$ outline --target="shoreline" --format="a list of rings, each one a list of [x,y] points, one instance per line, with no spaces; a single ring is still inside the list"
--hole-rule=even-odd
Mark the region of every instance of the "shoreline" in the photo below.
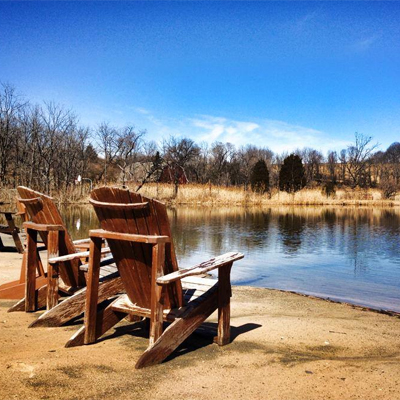
[[[374,313],[386,315],[400,319],[400,312],[398,312],[386,309],[375,308],[367,306],[351,303],[347,301],[335,300],[328,297],[321,297],[304,293],[288,290],[272,288],[262,287],[256,287],[254,288],[267,290],[276,291],[284,293],[288,293],[312,299],[325,301],[331,303],[336,304],[345,305],[358,310],[363,311],[374,312]],[[235,285],[238,287],[247,287],[245,286]]]

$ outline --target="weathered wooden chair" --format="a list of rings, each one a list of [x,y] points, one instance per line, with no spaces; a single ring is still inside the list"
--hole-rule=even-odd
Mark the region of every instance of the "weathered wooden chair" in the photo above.
[[[93,191],[90,202],[94,207],[103,229],[89,231],[91,239],[88,278],[88,285],[84,325],[67,343],[67,347],[93,343],[120,320],[128,315],[150,318],[150,343],[148,348],[135,365],[137,369],[162,362],[170,354],[218,308],[218,335],[215,341],[221,346],[230,343],[230,298],[231,294],[230,273],[233,262],[244,257],[239,253],[228,253],[188,269],[178,269],[168,218],[165,205],[155,200],[148,199],[124,189],[104,187]],[[106,238],[119,271],[126,293],[120,296],[103,310],[97,311],[98,281],[100,265],[101,240]],[[197,276],[218,268],[218,281]],[[163,333],[163,321],[172,322]]]
[[[73,242],[64,224],[61,216],[52,198],[43,194],[24,187],[18,187],[19,201],[24,204],[30,217],[30,221],[24,223],[27,237],[25,271],[25,297],[8,311],[34,311],[46,305],[47,311],[31,324],[31,326],[59,326],[82,313],[84,309],[86,285],[85,267],[82,268],[83,260],[88,257],[89,251],[83,252],[78,251],[82,245],[86,245],[84,240]],[[115,286],[122,288],[116,266],[103,266],[101,284],[104,294],[98,299],[101,301],[107,298],[110,290],[113,295],[115,291]],[[44,272],[37,249],[38,232],[46,246],[48,255],[47,272]],[[108,258],[102,261],[102,265],[111,263],[112,259]],[[101,254],[109,253],[109,248],[101,248]],[[60,296],[71,296],[59,303]],[[43,276],[46,280],[43,286]]]
[[[17,251],[22,254],[24,252],[24,248],[21,241],[19,234],[20,232],[19,228],[15,224],[13,216],[20,216],[24,219],[23,205],[17,202],[18,212],[8,211],[1,211],[0,214],[4,215],[7,225],[0,224],[0,233],[12,236],[16,247]],[[1,237],[0,238],[0,249],[1,251],[4,247]]]
[[[25,273],[26,257],[25,246],[21,244],[21,239],[19,235],[19,229],[15,227],[15,223],[13,219],[13,214],[20,217],[23,222],[28,220],[28,216],[24,205],[17,200],[17,213],[3,212],[6,217],[8,224],[8,229],[12,233],[18,252],[23,253],[23,258],[21,267],[20,278],[16,280],[0,285],[0,299],[19,299],[25,295]],[[39,274],[36,279],[36,285],[38,289],[46,283],[45,278],[45,274],[39,257],[38,270]],[[1,227],[0,231],[3,231]],[[0,243],[1,245],[1,238]]]

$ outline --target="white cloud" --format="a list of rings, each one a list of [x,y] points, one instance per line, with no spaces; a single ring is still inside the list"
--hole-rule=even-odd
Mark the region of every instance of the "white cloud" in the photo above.
[[[147,139],[161,143],[170,136],[185,137],[193,138],[197,143],[206,142],[211,144],[217,141],[233,143],[236,147],[252,144],[262,147],[267,147],[278,153],[294,151],[298,148],[310,147],[325,152],[329,150],[340,150],[347,147],[351,142],[335,138],[320,130],[273,119],[258,119],[246,120],[230,119],[225,117],[208,115],[181,116],[171,118],[157,115],[146,109],[139,107],[127,107],[122,115],[115,119],[115,115],[103,115],[104,118],[109,118],[111,123],[121,125],[134,121],[136,126],[148,130]]]
[[[255,121],[243,121],[208,115],[201,115],[189,118],[185,117],[178,119],[168,119],[164,120],[148,115],[149,122],[156,122],[153,127],[148,127],[149,136],[153,139],[160,141],[170,135],[190,137],[197,142],[206,142],[210,144],[217,141],[224,142],[229,142],[238,147],[249,144],[253,144],[259,146],[268,147],[275,152],[292,151],[298,148],[311,147],[325,152],[331,149],[335,149],[339,150],[346,147],[350,142],[330,138],[327,134],[319,130],[292,124],[282,121],[266,119],[259,119]]]

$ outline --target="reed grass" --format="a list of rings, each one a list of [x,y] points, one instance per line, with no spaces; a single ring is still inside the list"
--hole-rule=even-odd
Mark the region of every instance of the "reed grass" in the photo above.
[[[139,192],[148,197],[156,198],[169,204],[180,205],[201,205],[210,206],[215,205],[234,206],[253,206],[296,205],[335,205],[374,206],[387,207],[400,205],[400,195],[391,200],[382,199],[381,192],[377,189],[369,189],[363,190],[359,189],[343,188],[336,190],[336,193],[328,197],[324,194],[320,188],[305,188],[293,194],[279,191],[275,189],[269,193],[263,194],[256,193],[250,190],[246,190],[242,187],[227,187],[204,185],[189,184],[180,186],[176,197],[174,194],[174,189],[173,185],[167,184],[154,184],[153,183],[144,186]]]
[[[383,199],[381,192],[377,189],[353,189],[346,187],[338,188],[334,194],[328,197],[322,192],[321,188],[305,188],[293,194],[279,191],[274,189],[269,193],[261,194],[242,187],[228,187],[205,184],[192,184],[180,185],[177,196],[175,196],[174,185],[161,183],[148,183],[141,188],[140,193],[145,196],[158,199],[170,205],[213,206],[273,206],[286,205],[317,206],[321,205],[342,206],[362,206],[385,207],[400,206],[400,194],[390,200]],[[61,204],[84,204],[88,202],[89,194],[88,188],[83,189],[79,186],[72,187],[66,192],[55,192],[51,195]],[[15,189],[1,189],[0,194],[0,199],[9,203],[13,203],[17,193]],[[128,187],[132,190],[136,190],[138,184],[129,184]],[[110,183],[110,187],[119,185]]]

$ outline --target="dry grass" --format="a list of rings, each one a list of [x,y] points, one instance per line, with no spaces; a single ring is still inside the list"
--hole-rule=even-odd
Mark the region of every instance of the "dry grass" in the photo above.
[[[274,189],[269,193],[262,195],[240,187],[226,187],[209,185],[189,184],[180,186],[176,198],[174,194],[174,186],[170,184],[149,183],[142,187],[140,193],[147,197],[156,198],[171,205],[198,205],[211,206],[215,205],[224,206],[265,206],[288,205],[332,205],[390,207],[400,205],[400,194],[391,200],[382,199],[382,193],[377,189],[359,189],[343,188],[337,189],[335,194],[328,197],[322,193],[321,188],[306,188],[294,194],[279,191]],[[52,193],[53,197],[60,203],[88,203],[89,187],[82,192],[80,186],[69,189],[67,193]],[[0,193],[0,200],[13,204],[16,194],[16,189],[2,189]],[[138,184],[129,184],[129,189],[136,190]],[[110,183],[110,187],[119,185]]]
[[[383,206],[383,207],[400,205],[400,195],[392,200],[386,200],[382,199],[381,192],[376,189],[363,190],[346,188],[338,189],[334,195],[327,197],[320,188],[311,189],[307,188],[293,194],[274,190],[269,194],[262,195],[243,188],[188,184],[179,186],[178,194],[175,198],[173,185],[165,184],[148,184],[143,187],[140,192],[145,196],[159,199],[170,204],[215,205],[260,205],[264,206],[283,205],[354,205]]]

